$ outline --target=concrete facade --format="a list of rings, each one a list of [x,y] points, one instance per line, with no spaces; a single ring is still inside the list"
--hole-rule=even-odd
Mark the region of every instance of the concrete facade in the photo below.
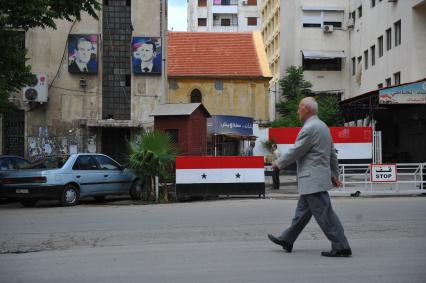
[[[342,100],[351,98],[370,91],[377,90],[380,84],[386,87],[386,79],[390,79],[390,85],[395,85],[395,75],[401,78],[396,83],[405,83],[415,81],[426,77],[426,53],[424,47],[426,43],[426,1],[422,0],[393,1],[381,0],[324,0],[320,1],[300,0],[281,0],[280,14],[281,18],[280,49],[280,72],[282,76],[290,65],[302,66],[303,58],[303,50],[344,52],[340,70],[305,70],[305,79],[313,83],[313,92],[341,94]],[[401,25],[401,44],[395,44],[395,24],[400,21]],[[391,28],[391,48],[386,50],[386,31]],[[383,56],[379,56],[378,40],[379,36],[383,36]],[[325,24],[335,25],[330,32],[325,31]],[[375,65],[372,65],[372,53],[374,54]],[[353,59],[355,63],[355,72],[353,72]],[[351,19],[354,12],[356,19]],[[340,26],[333,24],[338,21]],[[365,65],[366,59],[368,64],[367,69]]]
[[[169,90],[170,103],[189,103],[191,98],[191,92],[196,89],[200,90],[202,97],[202,102],[211,115],[227,115],[251,117],[258,122],[264,122],[269,121],[269,98],[268,94],[269,82],[269,77],[262,80],[248,79],[226,79],[204,78],[170,78],[168,79],[173,81]],[[217,90],[215,86],[218,80],[223,84],[223,90]]]
[[[28,62],[32,67],[32,73],[43,73],[47,75],[48,91],[48,99],[47,103],[24,102],[22,92],[15,95],[15,101],[19,108],[25,111],[25,156],[31,159],[47,154],[82,152],[104,152],[102,144],[102,134],[105,129],[125,129],[134,137],[140,130],[153,127],[153,118],[148,116],[157,104],[165,102],[166,65],[163,63],[162,75],[140,76],[132,74],[131,39],[134,36],[164,37],[167,26],[165,13],[166,1],[142,1],[110,0],[98,14],[99,21],[84,13],[80,22],[56,21],[57,29],[31,29],[26,34],[26,43]],[[98,35],[97,55],[98,63],[98,72],[94,74],[75,74],[68,71],[67,39],[69,34],[91,34]],[[114,115],[107,118],[109,111],[115,107],[120,111],[125,108],[126,115]],[[109,108],[104,104],[113,85],[117,90],[114,97],[110,97]],[[110,28],[117,32],[112,34],[105,17],[108,8],[112,15]],[[126,150],[124,138],[116,144],[122,151]],[[112,55],[112,61],[106,61],[107,49]],[[163,51],[167,43],[163,39],[162,45]],[[105,76],[105,72],[111,72],[111,75]],[[162,58],[166,58],[165,51]]]
[[[261,24],[261,19],[260,12],[262,5],[262,0],[226,0],[222,1],[210,0],[188,0],[188,11],[187,15],[188,19],[188,31],[192,32],[196,31],[201,32],[247,32],[260,30]],[[249,18],[255,19],[256,23],[249,24]]]

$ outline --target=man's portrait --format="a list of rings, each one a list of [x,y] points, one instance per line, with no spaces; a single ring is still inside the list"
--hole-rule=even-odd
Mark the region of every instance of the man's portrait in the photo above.
[[[98,71],[97,53],[98,41],[98,35],[84,35],[74,34],[68,36],[68,71],[71,73],[97,73]]]
[[[133,51],[132,63],[133,67],[133,74],[161,74],[162,61],[161,50],[161,39],[158,37],[133,37],[132,45]]]

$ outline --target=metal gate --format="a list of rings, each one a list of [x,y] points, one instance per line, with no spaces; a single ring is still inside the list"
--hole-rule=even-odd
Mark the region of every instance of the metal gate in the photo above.
[[[13,155],[24,156],[25,152],[25,111],[21,111],[17,110],[19,111],[15,111],[3,114],[3,155]]]
[[[371,194],[375,195],[386,194],[417,194],[426,193],[426,163],[396,163],[397,181],[395,182],[371,182],[371,164],[340,164],[340,176],[342,184],[343,184],[341,188],[334,189],[329,192],[338,193],[349,194],[357,196],[361,194]]]

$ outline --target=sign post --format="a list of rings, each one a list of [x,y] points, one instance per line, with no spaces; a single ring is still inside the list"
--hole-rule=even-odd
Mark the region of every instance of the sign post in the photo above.
[[[370,173],[371,171],[371,182],[397,182],[397,175],[396,164],[371,164]]]

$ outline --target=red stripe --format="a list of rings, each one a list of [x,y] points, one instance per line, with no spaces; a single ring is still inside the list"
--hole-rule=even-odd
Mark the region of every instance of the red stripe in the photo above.
[[[330,131],[333,138],[333,143],[372,143],[372,127],[330,127]],[[277,144],[294,144],[296,140],[297,135],[301,128],[269,128],[269,139],[273,139]]]
[[[180,156],[176,158],[176,169],[204,169],[237,168],[264,168],[264,156],[200,156]]]

